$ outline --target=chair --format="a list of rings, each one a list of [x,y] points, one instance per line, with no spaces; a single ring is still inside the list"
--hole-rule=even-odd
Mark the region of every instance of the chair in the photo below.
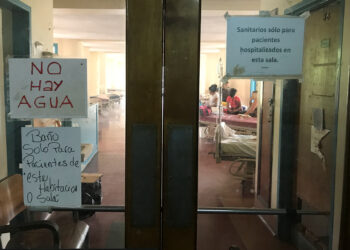
[[[47,220],[28,220],[18,219],[19,216],[23,216],[28,211],[23,201],[23,187],[22,176],[18,174],[6,178],[0,181],[0,235],[4,233],[10,233],[10,240],[6,246],[7,249],[30,249],[34,248],[39,249],[66,248],[75,249],[87,247],[88,241],[88,233],[89,227],[85,222],[76,220],[73,218],[72,214],[68,212],[58,213],[54,212],[48,216]],[[1,250],[5,246],[0,246]],[[17,215],[17,219],[14,219]]]

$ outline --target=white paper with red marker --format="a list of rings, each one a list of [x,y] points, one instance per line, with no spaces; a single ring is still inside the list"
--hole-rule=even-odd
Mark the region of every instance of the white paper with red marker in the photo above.
[[[14,58],[9,60],[10,103],[10,118],[66,118],[87,117],[87,109],[88,105],[87,92],[87,63],[86,59],[58,59],[54,58],[32,59],[22,59]]]

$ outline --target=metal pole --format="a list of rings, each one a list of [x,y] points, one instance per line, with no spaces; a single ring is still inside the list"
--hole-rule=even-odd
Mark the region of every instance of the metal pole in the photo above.
[[[197,211],[198,214],[233,214],[268,215],[290,215],[294,214],[299,215],[328,215],[331,213],[328,211],[319,211],[305,210],[283,209],[268,209],[246,208],[242,208],[232,207],[228,208],[214,207],[208,207],[206,208],[198,208]],[[76,208],[62,207],[63,208],[57,207],[33,208],[30,210],[50,211],[48,212],[57,211],[84,211],[107,212],[125,212],[125,206],[110,206],[88,205],[84,205],[81,207]]]
[[[262,215],[290,215],[294,214],[299,215],[328,215],[331,213],[328,211],[317,211],[305,210],[283,209],[267,209],[245,208],[234,208],[236,207],[228,208],[222,208],[213,207],[209,208],[198,208],[198,214],[241,214]]]
[[[262,215],[283,215],[288,213],[285,209],[260,209],[242,208],[199,208],[198,210],[198,214],[243,214]]]
[[[53,211],[82,211],[80,212],[85,211],[104,212],[125,212],[125,206],[108,206],[90,205],[83,205],[83,206],[75,208],[63,207],[48,207],[46,211],[52,212]]]
[[[219,93],[219,117],[215,120],[219,121],[216,123],[220,126],[222,119],[222,114],[223,110],[222,105],[222,98],[223,82],[223,69],[222,60],[220,57],[219,64],[219,82],[220,87],[219,90],[220,90]]]

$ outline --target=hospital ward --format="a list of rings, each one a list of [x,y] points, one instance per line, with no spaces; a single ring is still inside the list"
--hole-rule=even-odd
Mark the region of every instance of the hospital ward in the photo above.
[[[59,249],[242,250],[348,250],[350,246],[350,0],[64,0],[0,0],[0,249]]]

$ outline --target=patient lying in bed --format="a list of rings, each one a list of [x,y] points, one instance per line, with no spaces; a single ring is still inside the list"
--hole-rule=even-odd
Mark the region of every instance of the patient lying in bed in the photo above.
[[[220,156],[229,157],[252,158],[256,158],[256,136],[250,135],[240,135],[236,134],[234,130],[230,128],[223,122],[216,128],[216,134],[215,138],[220,145]]]

